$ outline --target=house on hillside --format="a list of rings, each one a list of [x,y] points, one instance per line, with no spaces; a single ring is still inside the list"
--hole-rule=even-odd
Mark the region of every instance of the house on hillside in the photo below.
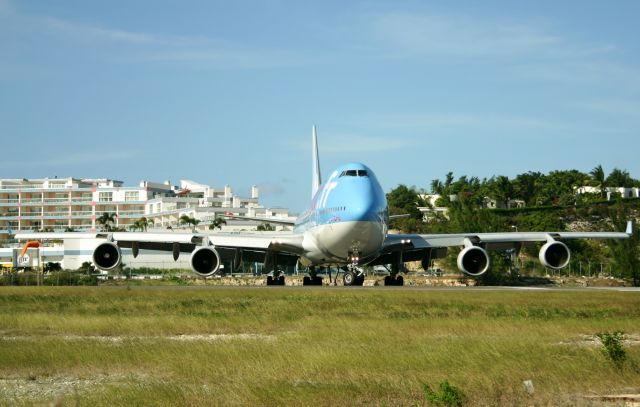
[[[633,198],[640,198],[640,188],[636,187],[605,187],[606,197],[607,200],[611,200],[613,197],[618,196],[626,199]],[[584,186],[580,187],[574,187],[576,195],[589,194],[600,194],[600,188],[591,186]]]

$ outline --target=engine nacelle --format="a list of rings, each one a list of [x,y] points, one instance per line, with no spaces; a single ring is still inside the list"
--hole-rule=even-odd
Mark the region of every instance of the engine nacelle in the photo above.
[[[479,276],[486,272],[489,268],[490,262],[489,257],[486,251],[480,247],[476,246],[467,246],[459,254],[457,258],[457,267],[464,273],[474,277]]]
[[[92,258],[93,262],[97,268],[105,271],[109,271],[114,269],[120,265],[122,257],[120,248],[116,244],[112,242],[105,242],[98,245],[95,249],[93,253]]]
[[[219,269],[221,263],[218,252],[212,247],[203,246],[195,249],[192,253],[190,259],[190,265],[193,272],[203,277],[207,277],[216,273]]]
[[[570,258],[570,250],[564,243],[557,241],[550,241],[543,245],[539,253],[539,259],[543,266],[557,270],[563,268],[568,265]]]

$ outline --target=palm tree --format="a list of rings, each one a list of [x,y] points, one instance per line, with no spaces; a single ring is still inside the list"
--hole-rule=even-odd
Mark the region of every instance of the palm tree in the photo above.
[[[492,186],[494,199],[504,205],[504,207],[508,207],[509,201],[513,195],[513,188],[511,183],[508,177],[502,175],[497,177],[496,177]]]
[[[100,217],[96,219],[96,223],[100,225],[102,225],[103,230],[106,231],[112,231],[113,229],[113,225],[115,224],[117,216],[115,213],[110,213],[104,212]]]
[[[275,227],[269,223],[263,223],[257,226],[257,231],[275,231]]]
[[[599,187],[601,197],[605,198],[606,180],[605,173],[603,169],[602,165],[597,165],[589,174],[596,183],[595,187]]]
[[[634,181],[627,170],[621,170],[617,168],[614,168],[606,179],[606,184],[615,187],[621,187],[628,188],[634,186]]]
[[[190,217],[187,215],[181,215],[179,219],[178,218],[178,223],[182,225],[189,225],[191,222],[191,217]]]
[[[143,230],[144,228],[141,223],[141,220],[139,219],[137,220],[135,220],[129,227],[130,230],[134,231],[139,230]]]
[[[154,225],[154,221],[145,217],[141,217],[141,218],[134,222],[134,224],[138,223],[138,229],[140,229],[146,232],[149,226],[153,226]]]
[[[435,179],[431,181],[431,191],[433,194],[437,194],[443,196],[444,194],[444,186],[440,180],[439,179]]]
[[[200,220],[194,218],[187,215],[181,215],[179,219],[179,223],[182,224],[188,225],[192,225],[192,231],[196,232],[195,231],[197,226],[200,222]]]
[[[210,223],[209,228],[211,230],[215,230],[216,228],[220,229],[222,228],[221,226],[222,224],[226,225],[227,224],[226,220],[220,217],[216,216],[212,222]]]

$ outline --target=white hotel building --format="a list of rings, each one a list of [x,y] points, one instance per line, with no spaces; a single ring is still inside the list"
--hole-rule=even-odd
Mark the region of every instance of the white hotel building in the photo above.
[[[258,188],[253,186],[250,198],[242,198],[233,194],[230,186],[219,189],[186,180],[181,181],[180,186],[172,186],[170,182],[158,183],[143,181],[136,187],[124,187],[122,181],[108,179],[46,178],[42,179],[0,179],[0,240],[10,239],[18,231],[96,231],[101,227],[95,222],[103,213],[116,213],[116,227],[128,230],[135,221],[143,217],[153,221],[153,228],[180,228],[178,220],[183,214],[201,220],[200,229],[207,228],[209,222],[217,216],[227,213],[263,217],[292,218],[286,209],[266,209],[258,203]],[[228,229],[238,228],[237,222],[230,222]]]

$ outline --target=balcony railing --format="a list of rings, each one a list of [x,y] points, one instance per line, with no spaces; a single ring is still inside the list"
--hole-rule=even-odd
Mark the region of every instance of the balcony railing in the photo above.
[[[140,217],[144,216],[145,213],[144,210],[137,210],[135,211],[123,211],[119,212],[118,216],[121,217]]]
[[[71,214],[72,217],[87,217],[92,216],[93,212],[91,211],[72,211]]]

